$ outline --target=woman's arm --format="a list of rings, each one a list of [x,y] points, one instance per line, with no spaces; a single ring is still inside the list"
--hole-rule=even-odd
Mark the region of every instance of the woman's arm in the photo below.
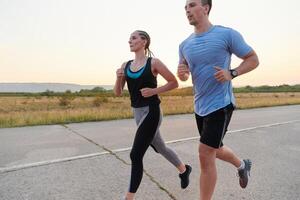
[[[159,74],[168,82],[166,84],[160,87],[156,88],[144,88],[140,90],[142,94],[142,96],[147,97],[148,97],[165,92],[173,89],[178,87],[178,83],[174,75],[173,74],[159,59],[153,58],[151,62],[152,69],[151,67],[152,72],[156,77],[158,73]]]
[[[116,79],[114,87],[114,92],[116,96],[121,96],[122,94],[125,83],[125,71],[124,73],[126,63],[123,63],[121,67],[122,68],[117,69],[116,74],[117,79]]]

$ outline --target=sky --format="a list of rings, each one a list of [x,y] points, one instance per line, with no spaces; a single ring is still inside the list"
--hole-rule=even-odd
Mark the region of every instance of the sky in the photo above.
[[[185,15],[185,0],[84,0],[0,0],[0,83],[23,82],[72,83],[86,85],[112,85],[115,81],[115,71],[124,62],[133,58],[134,54],[129,51],[128,39],[131,33],[138,29],[147,31],[151,37],[150,49],[154,52],[155,57],[159,58],[175,74],[178,63],[178,45],[193,32],[193,26],[189,25]],[[300,21],[300,0],[213,0],[213,5],[210,15],[210,21],[215,25],[221,25],[233,28],[239,31],[250,46],[255,50],[259,57],[260,65],[257,69],[233,80],[233,86],[256,86],[263,85],[300,84]],[[238,66],[240,60],[233,55],[232,68]],[[191,79],[187,82],[180,82],[180,86],[186,86],[191,85]],[[163,79],[159,78],[159,84],[165,84]]]

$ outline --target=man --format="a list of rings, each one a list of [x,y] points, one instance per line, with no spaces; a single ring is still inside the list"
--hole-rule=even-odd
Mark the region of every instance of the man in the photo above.
[[[259,63],[257,55],[251,47],[246,43],[241,35],[236,31],[230,28],[212,25],[209,19],[209,15],[212,5],[211,0],[187,0],[185,7],[186,15],[190,24],[194,26],[194,32],[185,40],[180,45],[179,49],[180,63],[178,67],[177,75],[181,81],[187,81],[191,72],[194,90],[194,106],[197,125],[200,135],[199,154],[200,166],[201,170],[200,175],[200,200],[208,200],[212,199],[213,194],[217,179],[216,158],[233,164],[238,170],[240,186],[244,189],[247,185],[252,162],[248,159],[240,160],[228,146],[223,145],[222,141],[227,130],[235,104],[231,80],[256,68]],[[240,65],[233,69],[230,69],[231,54],[233,54],[242,59]]]

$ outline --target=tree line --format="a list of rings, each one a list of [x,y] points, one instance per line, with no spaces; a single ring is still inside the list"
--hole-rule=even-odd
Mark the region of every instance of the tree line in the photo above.
[[[88,90],[90,89],[83,89],[79,91],[72,92],[71,90],[67,90],[64,92],[57,92],[49,90],[44,91],[46,92],[34,93],[0,93],[0,96],[29,96],[27,97],[36,96],[41,96],[52,97],[56,96],[61,97],[65,96],[69,96],[96,97],[94,96],[113,97],[114,95],[113,90],[107,90],[102,87],[95,87],[95,88]],[[289,85],[283,84],[285,85],[273,86],[269,86],[265,85],[261,86],[253,86],[235,87],[234,89],[234,93],[263,93],[286,92],[300,92],[300,84],[294,85]],[[160,95],[164,96],[189,96],[193,95],[193,88],[191,87],[186,87],[182,88],[179,88],[169,91]],[[128,96],[129,94],[127,90],[124,90],[123,96]]]

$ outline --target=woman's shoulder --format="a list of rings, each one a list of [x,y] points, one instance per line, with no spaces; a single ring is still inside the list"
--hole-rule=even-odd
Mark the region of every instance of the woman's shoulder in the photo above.
[[[128,65],[128,63],[132,62],[132,60],[128,60],[128,61],[123,62],[121,66],[121,68],[125,69],[124,68]]]
[[[151,62],[151,66],[153,68],[151,69],[158,70],[162,68],[166,66],[165,65],[160,59],[156,58],[152,58]]]
[[[151,57],[151,63],[152,65],[156,65],[161,63],[161,60],[160,59]]]

